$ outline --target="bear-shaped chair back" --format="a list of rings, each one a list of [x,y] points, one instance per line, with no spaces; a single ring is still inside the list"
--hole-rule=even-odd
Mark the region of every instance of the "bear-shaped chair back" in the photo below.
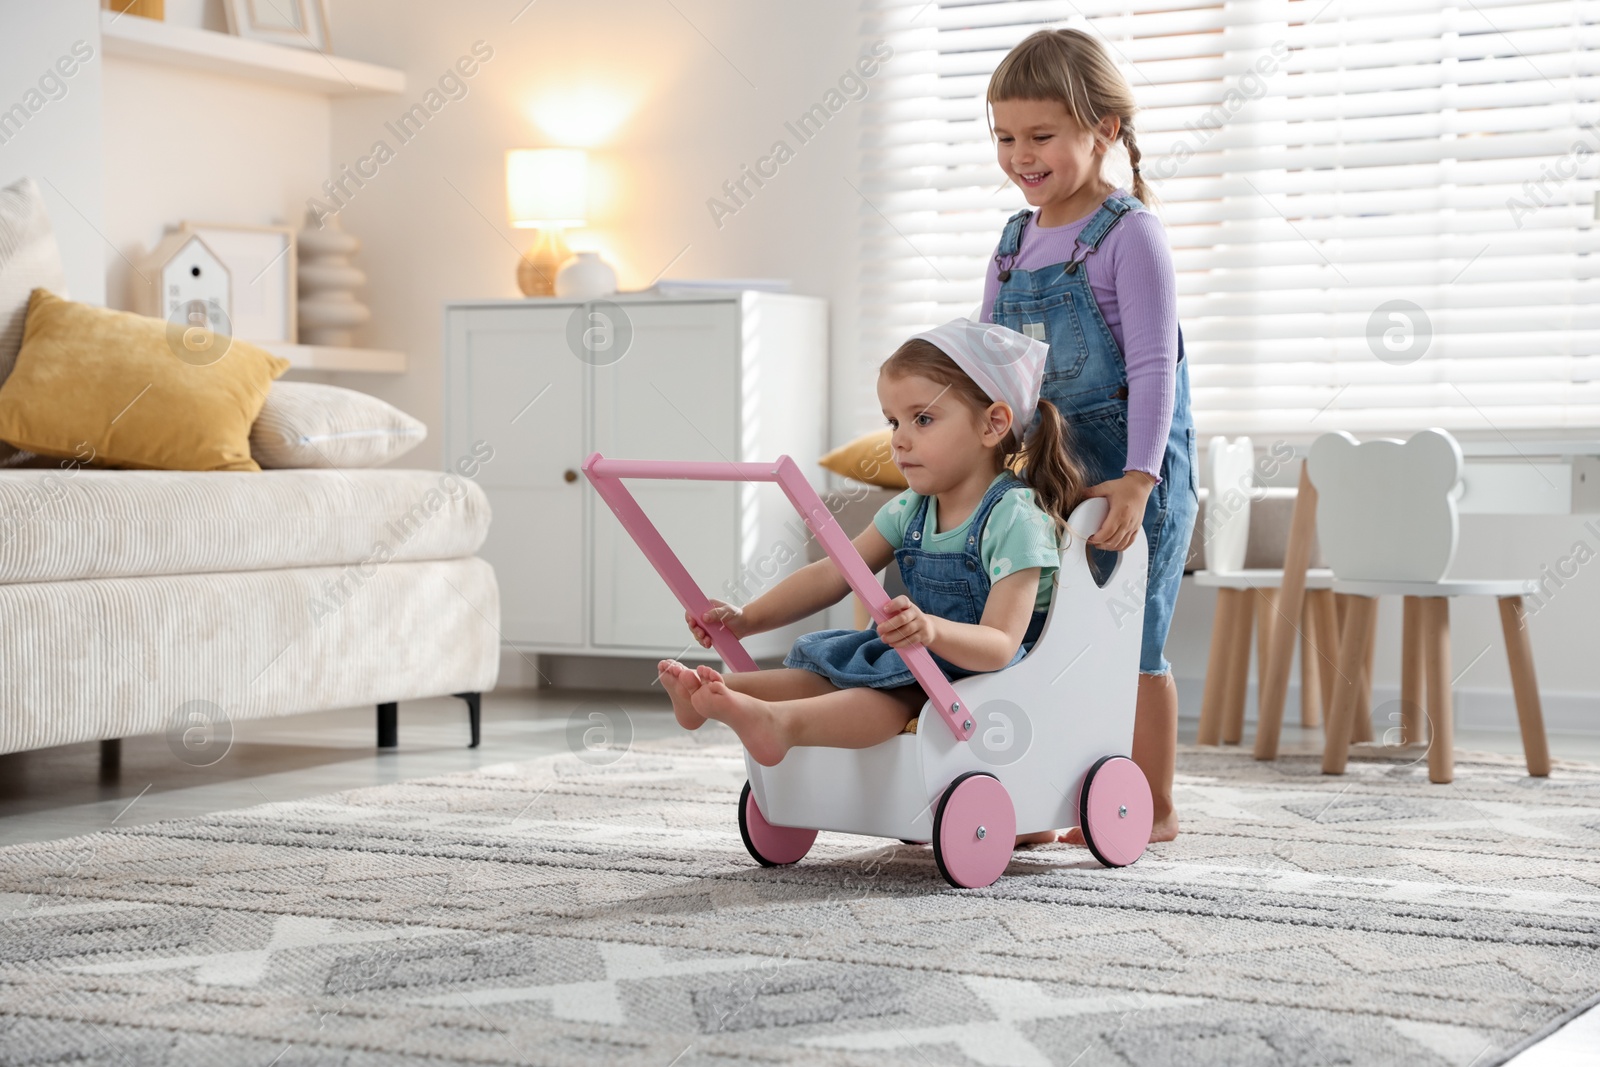
[[[1310,479],[1317,492],[1317,532],[1323,555],[1338,580],[1438,581],[1444,577],[1454,557],[1458,541],[1457,500],[1461,492],[1462,453],[1458,442],[1444,429],[1432,428],[1416,433],[1406,440],[1376,439],[1361,443],[1344,431],[1323,434],[1313,441],[1307,462]]]
[[[1219,574],[1236,574],[1245,568],[1251,518],[1250,509],[1254,488],[1254,445],[1247,435],[1230,442],[1220,435],[1209,440],[1206,484],[1208,492],[1203,530],[1206,569]]]

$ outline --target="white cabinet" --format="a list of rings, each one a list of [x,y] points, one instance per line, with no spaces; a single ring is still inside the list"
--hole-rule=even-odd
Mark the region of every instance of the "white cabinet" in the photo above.
[[[696,654],[676,600],[579,471],[586,456],[745,462],[788,454],[821,486],[820,456],[826,436],[827,384],[826,304],[810,297],[746,292],[679,298],[622,295],[589,303],[553,299],[479,301],[447,304],[445,319],[445,459],[448,464],[484,440],[495,452],[478,476],[495,514],[481,555],[495,567],[501,591],[503,638],[518,651],[654,657]],[[629,489],[709,597],[746,602],[804,563],[808,531],[780,491],[768,483],[629,481]],[[785,629],[747,638],[745,645],[757,657],[782,656],[798,634],[826,625],[820,615]]]

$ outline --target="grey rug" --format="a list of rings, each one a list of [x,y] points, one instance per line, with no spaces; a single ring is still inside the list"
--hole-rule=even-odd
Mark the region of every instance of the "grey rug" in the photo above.
[[[1600,768],[1560,764],[1550,780],[1530,780],[1515,761],[1462,754],[1453,786],[1430,786],[1422,763],[1353,761],[1347,777],[1324,778],[1311,756],[1259,764],[1240,751],[1184,749],[1178,789],[1185,833],[1125,870],[1105,870],[1066,845],[1023,851],[997,885],[977,892],[948,889],[926,848],[827,834],[795,868],[759,869],[741,846],[733,806],[744,776],[737,750],[709,729],[679,742],[641,746],[601,768],[571,756],[0,850],[0,1064],[635,1064],[664,1067],[738,1063],[1033,1067],[1074,1064],[1492,1064],[1587,1001],[1600,984]]]

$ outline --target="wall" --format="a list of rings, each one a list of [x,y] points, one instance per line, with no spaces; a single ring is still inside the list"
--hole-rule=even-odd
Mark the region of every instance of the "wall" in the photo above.
[[[135,308],[144,280],[133,267],[161,238],[166,229],[184,220],[243,224],[303,226],[303,190],[322,179],[328,166],[329,104],[323,96],[113,56],[105,61],[106,238],[117,253],[107,261],[107,295],[113,307]]]
[[[102,60],[99,47],[98,10],[94,0],[0,0],[0,110],[9,112],[19,103],[30,113],[19,129],[8,121],[0,133],[0,187],[31,175],[41,189],[61,251],[70,296],[91,303],[104,303],[106,258],[111,254],[101,234],[105,227],[101,138]],[[55,65],[65,57],[73,57],[75,45],[79,55],[90,54],[86,61],[69,60],[64,69]],[[62,69],[74,70],[63,78]]]
[[[396,152],[341,210],[342,224],[366,243],[360,261],[371,277],[367,296],[375,316],[364,343],[407,350],[412,371],[401,380],[360,379],[359,383],[438,427],[442,375],[440,357],[441,306],[452,298],[519,295],[513,274],[532,232],[511,230],[506,221],[502,152],[515,147],[589,146],[593,176],[590,226],[568,238],[574,247],[597,247],[617,268],[622,288],[644,287],[663,271],[682,277],[770,276],[792,279],[795,290],[831,300],[834,370],[854,363],[855,226],[861,202],[848,183],[856,159],[855,104],[845,106],[813,140],[800,146],[783,125],[819,101],[858,54],[856,6],[843,0],[801,4],[752,4],[723,0],[683,0],[675,5],[611,0],[574,4],[465,3],[405,6],[403,18],[387,0],[340,0],[332,34],[340,53],[405,69],[410,84],[405,99],[373,98],[334,102],[331,165],[352,164],[384,138]],[[466,97],[448,102],[413,140],[401,145],[385,125],[414,103],[478,40],[494,53],[466,83]],[[718,228],[705,202],[782,137],[797,149],[793,160]],[[417,465],[441,462],[435,437]],[[833,412],[847,410],[834,374]]]

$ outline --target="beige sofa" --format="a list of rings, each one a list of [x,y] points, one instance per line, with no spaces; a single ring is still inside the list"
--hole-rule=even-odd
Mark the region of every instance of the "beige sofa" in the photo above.
[[[486,537],[491,509],[476,483],[436,471],[381,469],[306,469],[235,472],[89,470],[58,467],[0,470],[0,753],[166,730],[180,758],[205,763],[203,749],[236,721],[366,704],[378,706],[379,746],[396,744],[396,704],[411,698],[455,694],[467,700],[471,744],[479,742],[479,693],[494,687],[499,669],[499,596],[492,567],[473,555]]]

